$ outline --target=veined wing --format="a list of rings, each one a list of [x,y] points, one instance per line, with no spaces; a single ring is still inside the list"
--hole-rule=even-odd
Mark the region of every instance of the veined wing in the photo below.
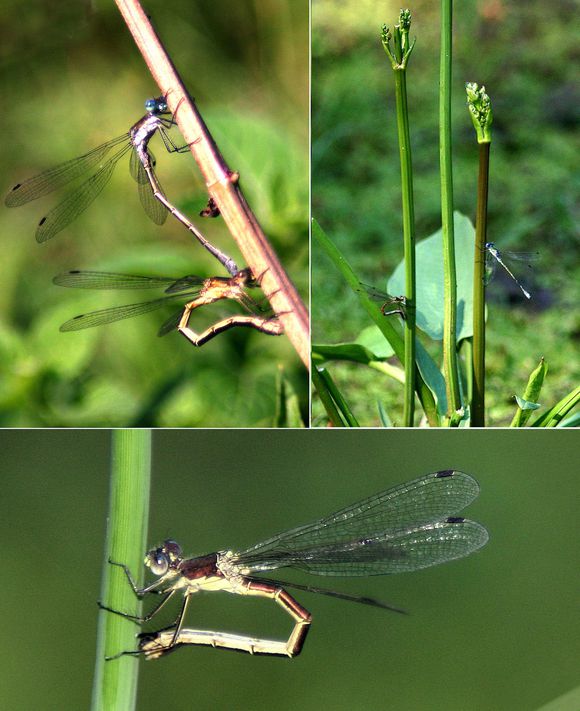
[[[237,564],[253,573],[284,567],[293,567],[313,574],[327,576],[366,576],[409,572],[436,565],[465,556],[484,546],[488,539],[487,530],[478,523],[467,519],[451,517],[438,522],[408,529],[391,529],[383,534],[330,544],[297,549],[292,548],[269,551],[259,560],[245,553],[235,560]]]
[[[152,301],[113,307],[77,316],[64,323],[59,330],[63,332],[81,330],[86,328],[90,328],[141,315],[155,310],[169,304],[174,303],[177,299],[183,300],[183,294],[168,296]]]
[[[147,215],[155,224],[162,225],[166,221],[168,213],[167,209],[160,201],[155,198],[154,192],[144,167],[140,160],[136,150],[132,150],[130,164],[131,173],[138,184],[138,190],[141,203]],[[152,172],[155,161],[153,154],[149,152]],[[162,189],[156,177],[159,189]]]
[[[125,134],[100,145],[84,155],[62,163],[14,186],[4,200],[7,207],[16,207],[43,196],[65,185],[98,165],[112,148],[124,142],[128,144],[129,140],[129,134]]]
[[[118,161],[129,149],[131,144],[123,145],[113,156],[106,161],[100,169],[68,194],[65,198],[44,217],[40,220],[36,233],[36,240],[41,243],[50,239],[67,226],[91,204],[100,193],[109,180]]]
[[[407,483],[396,486],[347,507],[315,522],[283,532],[236,555],[239,563],[253,568],[259,563],[284,554],[345,544],[350,545],[359,540],[379,538],[384,541],[412,530],[440,522],[461,510],[474,500],[479,492],[479,484],[467,473],[451,470],[446,470],[428,474]]]
[[[134,289],[167,288],[182,280],[171,277],[157,277],[92,271],[73,270],[53,277],[53,283],[64,287],[102,290],[123,290]]]
[[[501,254],[502,257],[506,257],[511,260],[529,263],[530,267],[533,262],[537,262],[540,258],[540,253],[536,251],[537,252],[522,252],[502,251]]]
[[[166,289],[166,293],[170,294],[185,291],[190,291],[202,285],[205,280],[204,278],[196,275],[187,275],[176,280]]]

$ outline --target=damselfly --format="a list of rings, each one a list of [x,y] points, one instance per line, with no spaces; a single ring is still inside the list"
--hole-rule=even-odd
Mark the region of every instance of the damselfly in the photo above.
[[[162,595],[161,601],[144,617],[115,610],[99,602],[101,608],[140,623],[148,622],[179,591],[183,596],[180,612],[170,628],[139,635],[139,649],[118,654],[143,655],[150,659],[159,657],[182,645],[207,645],[252,653],[294,657],[300,653],[312,619],[311,614],[286,591],[287,587],[331,596],[399,612],[403,611],[386,603],[373,599],[300,584],[272,580],[253,575],[281,568],[290,567],[323,576],[363,576],[410,572],[466,556],[485,545],[488,539],[487,530],[479,523],[454,515],[477,498],[479,485],[470,475],[458,471],[446,470],[432,473],[377,494],[312,523],[283,532],[241,552],[225,550],[194,558],[185,558],[178,543],[170,539],[146,554],[145,564],[159,579],[140,589],[126,565],[113,561],[109,562],[122,568],[136,596],[140,598],[150,593]],[[183,628],[184,617],[191,595],[204,590],[225,592],[272,599],[294,620],[294,627],[287,641],[265,640],[227,633]]]
[[[52,280],[56,285],[75,288],[107,290],[128,290],[162,288],[166,296],[150,301],[113,307],[77,316],[63,324],[59,329],[64,332],[81,330],[141,315],[178,302],[187,302],[163,324],[158,333],[159,337],[177,329],[195,346],[202,345],[220,333],[236,326],[250,327],[269,335],[281,335],[283,331],[282,325],[275,316],[262,314],[260,305],[247,293],[247,289],[256,288],[258,284],[248,268],[229,278],[223,277],[204,278],[194,275],[188,275],[180,278],[143,276],[91,271],[71,271],[57,276]],[[233,300],[241,305],[250,315],[235,315],[221,320],[198,334],[188,326],[193,311],[201,306],[212,304],[221,300]]]
[[[384,316],[399,315],[404,322],[407,317],[407,300],[405,296],[401,295],[394,296],[382,291],[371,285],[359,282],[359,286],[356,290],[364,292],[373,300],[383,302],[381,306],[381,311]]]
[[[145,101],[147,114],[134,124],[128,132],[100,145],[84,155],[61,164],[14,186],[4,200],[7,207],[17,207],[48,194],[68,184],[89,172],[95,170],[87,179],[66,195],[66,197],[41,219],[36,231],[37,242],[45,242],[59,233],[86,209],[101,192],[109,180],[118,161],[130,151],[130,172],[137,183],[141,202],[148,216],[157,224],[163,224],[169,211],[193,233],[200,243],[224,265],[233,276],[239,271],[233,260],[212,245],[193,224],[166,199],[153,168],[155,161],[148,147],[150,141],[157,131],[169,152],[180,152],[188,150],[188,146],[176,147],[166,131],[175,125],[163,96]],[[103,163],[103,161],[113,151],[112,155]]]
[[[515,261],[524,262],[531,268],[531,263],[539,258],[539,253],[535,252],[526,253],[512,252],[500,252],[493,242],[487,242],[485,246],[485,284],[488,285],[495,274],[498,262],[517,285],[527,299],[531,299],[531,295],[518,280],[506,264],[504,260],[508,258]]]

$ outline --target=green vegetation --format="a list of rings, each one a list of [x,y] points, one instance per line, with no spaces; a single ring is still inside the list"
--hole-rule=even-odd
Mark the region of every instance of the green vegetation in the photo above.
[[[112,432],[112,448],[106,540],[104,548],[100,601],[106,606],[135,615],[141,615],[141,602],[137,600],[124,572],[119,566],[112,566],[110,561],[123,562],[136,577],[137,585],[142,584],[143,570],[143,552],[147,547],[150,491],[152,446],[151,431],[146,429],[117,429]],[[98,620],[96,658],[91,711],[130,711],[136,707],[138,672],[139,666],[128,656],[118,659],[115,664],[108,664],[105,658],[135,647],[135,626],[132,621],[106,611],[100,611]]]
[[[172,309],[79,333],[59,333],[59,325],[73,316],[111,306],[160,297],[156,292],[94,292],[62,289],[52,284],[52,276],[73,268],[168,276],[226,274],[220,265],[195,244],[186,230],[170,217],[162,228],[153,224],[144,213],[124,158],[107,186],[85,213],[53,240],[39,246],[34,239],[36,224],[66,191],[12,210],[0,205],[4,283],[0,295],[0,425],[7,426],[267,426],[281,422],[279,393],[294,391],[305,419],[308,384],[305,369],[285,337],[277,338],[236,328],[197,350],[176,332],[158,340],[157,331]],[[147,10],[229,165],[240,172],[243,191],[282,262],[305,299],[308,292],[308,26],[307,3],[279,2],[275,11],[249,2],[200,4],[183,1],[174,3],[149,2]],[[3,25],[14,29],[4,43],[3,95],[7,98],[2,149],[3,195],[17,182],[80,154],[125,131],[144,114],[143,101],[158,92],[114,5],[101,6],[98,13],[88,16],[78,3],[64,3],[52,14],[37,4],[24,15],[16,4],[0,10]],[[190,155],[168,155],[157,137],[152,142],[159,178],[170,199],[194,220],[208,238],[243,264],[221,219],[203,219],[197,216],[208,200],[201,177]],[[204,327],[230,312],[216,304],[194,318],[191,324]],[[280,367],[288,389],[278,388]]]
[[[561,1],[550,9],[550,23],[545,22],[545,6],[536,0],[523,6],[482,5],[472,1],[456,5],[454,18],[453,91],[452,105],[454,206],[461,214],[476,216],[477,146],[465,107],[465,82],[471,79],[494,89],[494,140],[489,179],[488,238],[507,250],[541,252],[541,261],[534,275],[525,275],[534,298],[528,304],[499,275],[487,290],[487,425],[509,425],[516,409],[515,395],[522,396],[529,376],[543,356],[549,368],[541,393],[541,405],[551,406],[570,392],[580,377],[573,339],[578,327],[575,309],[580,268],[573,208],[578,196],[576,157],[579,142],[572,130],[577,118],[577,99],[573,99],[574,43],[569,30],[574,14],[572,4]],[[377,29],[387,17],[397,16],[398,7],[365,7],[364,18],[359,4],[327,1],[314,6],[313,69],[313,215],[361,280],[382,290],[402,256],[402,225],[393,92],[385,80],[384,56],[377,40]],[[413,156],[416,233],[419,242],[441,225],[437,131],[437,83],[435,75],[439,48],[439,7],[435,4],[413,8],[413,34],[418,36],[407,86]],[[313,243],[313,343],[352,343],[367,323],[355,297],[350,296],[328,260]],[[346,363],[332,363],[332,377],[361,425],[380,425],[379,400],[396,424],[401,424],[401,385]],[[434,359],[440,363],[440,345],[424,343]],[[324,422],[323,409],[316,402],[313,414],[319,423]]]

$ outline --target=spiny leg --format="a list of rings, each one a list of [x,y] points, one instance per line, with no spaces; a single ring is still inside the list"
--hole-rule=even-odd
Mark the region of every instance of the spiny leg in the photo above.
[[[172,624],[158,633],[142,633],[137,637],[149,639],[163,633],[163,651],[155,655],[155,657],[159,656],[170,651],[179,643],[176,641],[180,635],[183,622],[189,601],[190,595],[186,594],[183,599],[180,611]],[[126,614],[104,606],[99,603],[99,607],[113,613],[118,614],[140,624],[149,621],[173,595],[176,590],[171,590],[158,606],[146,616],[142,618]],[[111,661],[125,655],[135,656],[141,654],[147,654],[147,650],[141,651],[142,645],[140,644],[139,650],[125,651],[119,653],[115,655],[105,657],[105,661]]]
[[[99,608],[106,611],[113,613],[135,622],[138,624],[142,624],[147,622],[153,618],[171,598],[175,592],[175,590],[171,590],[167,592],[157,591],[150,591],[164,595],[163,599],[146,615],[144,616],[133,615],[107,606],[100,601],[97,602]]]
[[[181,646],[189,645],[196,646],[208,646],[259,655],[291,657],[297,656],[301,651],[311,623],[312,615],[281,587],[260,581],[248,581],[245,594],[273,599],[293,618],[295,625],[287,641],[263,639],[229,633],[206,630],[183,629],[177,630],[168,628],[155,632],[150,632],[139,634],[139,649],[120,653],[117,657],[124,655],[135,656],[144,655],[148,660],[160,658]]]
[[[123,570],[132,590],[137,598],[140,599],[146,594],[155,594],[164,596],[162,600],[145,616],[138,616],[108,607],[100,601],[97,602],[99,608],[119,615],[140,624],[148,621],[164,606],[173,595],[176,590],[159,590],[155,588],[163,581],[159,580],[143,588],[138,587],[127,565],[108,559],[109,564],[119,567]]]

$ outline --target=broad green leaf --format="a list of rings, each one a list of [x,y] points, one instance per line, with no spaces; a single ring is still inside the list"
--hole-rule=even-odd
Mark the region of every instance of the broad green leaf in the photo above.
[[[388,358],[394,355],[393,349],[377,326],[373,325],[363,329],[356,338],[355,343],[365,347],[367,349],[373,353],[376,359],[381,359]]]
[[[340,344],[312,344],[312,359],[315,364],[320,365],[326,361],[331,360],[343,360],[367,364],[377,359],[374,353],[360,344],[354,343],[344,343]]]
[[[441,340],[443,336],[444,294],[442,229],[438,231],[416,245],[417,310],[416,319],[417,326],[434,340]],[[472,303],[475,231],[470,219],[456,211],[454,217],[456,266],[457,274],[457,341],[473,335],[472,320]],[[387,293],[392,294],[405,294],[404,262],[402,260],[387,283]]]

